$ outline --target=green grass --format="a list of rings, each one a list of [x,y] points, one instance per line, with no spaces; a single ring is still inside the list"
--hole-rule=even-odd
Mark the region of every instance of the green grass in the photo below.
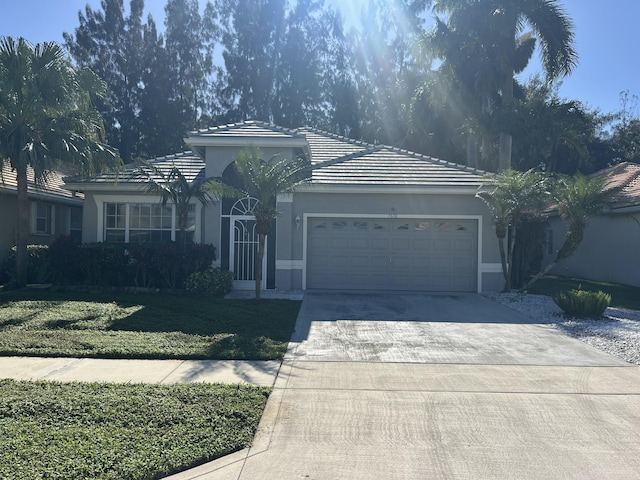
[[[292,332],[300,305],[299,301],[269,299],[256,302],[252,300],[229,300],[194,296],[148,293],[117,293],[55,292],[41,288],[0,292],[0,355],[95,357],[100,358],[243,359],[265,360],[270,359],[282,359]]]
[[[602,291],[611,295],[612,299],[611,306],[615,307],[640,310],[640,288],[623,285],[606,283],[574,278],[554,276],[548,276],[542,278],[535,283],[528,293],[555,296],[561,292],[568,291],[580,287],[584,290],[591,291]]]
[[[156,479],[250,446],[270,390],[266,388],[243,385],[184,384],[171,386],[41,382],[21,382],[0,379],[0,478],[8,480],[46,479]]]

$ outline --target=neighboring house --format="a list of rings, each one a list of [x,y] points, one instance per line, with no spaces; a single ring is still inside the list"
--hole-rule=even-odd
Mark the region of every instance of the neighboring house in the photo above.
[[[590,219],[582,241],[573,255],[559,263],[549,274],[636,286],[640,287],[640,164],[624,162],[595,173],[591,176],[603,176],[606,180],[606,187],[621,187],[620,191],[616,194],[610,207],[603,213]],[[557,250],[561,246],[566,234],[567,226],[557,215],[549,220],[550,226],[547,235],[543,262],[547,263],[553,259]]]
[[[51,172],[43,185],[38,185],[34,182],[33,171],[28,169],[28,194],[30,202],[30,231],[29,244],[49,244],[59,235],[73,235],[78,241],[82,241],[82,216],[83,196],[73,191],[63,188],[64,183],[60,172]],[[5,257],[16,243],[17,227],[17,187],[15,171],[11,170],[8,162],[3,162],[0,178],[0,260]]]
[[[387,146],[367,144],[308,128],[287,129],[260,122],[249,121],[189,133],[185,141],[192,151],[153,160],[159,168],[179,167],[188,178],[228,177],[231,165],[239,151],[248,146],[258,147],[266,160],[276,153],[288,158],[303,155],[311,159],[312,176],[293,193],[279,196],[277,207],[280,214],[268,239],[263,288],[285,291],[315,289],[385,290],[463,292],[495,291],[502,288],[500,262],[492,218],[484,203],[475,196],[485,173],[476,170]],[[85,196],[83,234],[84,241],[118,241],[127,242],[175,239],[176,221],[173,205],[160,206],[160,198],[145,192],[144,185],[129,173],[94,177],[66,179],[67,188],[84,192]],[[245,198],[237,201],[226,199],[207,207],[194,203],[189,229],[195,242],[214,244],[218,250],[216,265],[235,272],[235,288],[252,288],[256,237],[250,212],[256,199]]]

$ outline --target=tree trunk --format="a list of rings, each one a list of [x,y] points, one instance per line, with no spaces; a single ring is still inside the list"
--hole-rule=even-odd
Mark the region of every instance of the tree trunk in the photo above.
[[[510,281],[507,262],[506,254],[504,246],[504,238],[498,237],[499,250],[501,261],[503,276],[505,280],[505,286],[502,292],[508,292],[511,290],[510,285]]]
[[[469,132],[467,139],[467,155],[466,153],[467,161],[467,166],[474,168],[478,168],[478,158],[477,139],[475,135]]]
[[[262,269],[265,247],[266,234],[259,234],[259,243],[257,255],[256,259],[255,272],[255,299],[260,300],[262,277],[263,273]]]
[[[498,173],[502,172],[511,168],[512,135],[502,132],[499,136],[499,148],[498,169]]]
[[[527,284],[522,289],[522,291],[526,291],[538,280],[545,275],[559,263],[574,253],[582,239],[584,234],[584,229],[586,226],[582,229],[572,230],[570,229],[563,244],[559,250],[554,260],[547,265],[539,272],[531,278]]]
[[[511,168],[512,144],[512,136],[502,131],[499,136],[498,174],[499,173]],[[505,77],[502,92],[502,104],[503,108],[509,107],[513,100],[513,70]]]
[[[26,165],[22,165],[18,163],[18,168],[16,168],[17,184],[18,217],[16,247],[16,258],[15,287],[22,288],[27,285],[28,253],[27,249],[30,225],[30,208],[28,196],[28,190],[27,169]]]
[[[508,232],[508,242],[507,265],[507,274],[509,281],[508,286],[510,292],[511,288],[511,284],[513,265],[513,254],[515,245],[517,229],[514,225]]]

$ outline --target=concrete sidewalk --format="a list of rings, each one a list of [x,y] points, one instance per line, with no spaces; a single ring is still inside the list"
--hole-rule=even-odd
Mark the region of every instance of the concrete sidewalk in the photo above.
[[[529,318],[479,296],[371,295],[342,295],[310,293],[305,296],[294,335],[251,448],[169,478],[173,480],[264,480],[313,479],[317,480],[496,479],[640,479],[640,369],[564,335],[547,326],[533,324]]]
[[[76,381],[87,382],[138,383],[154,383],[165,384],[195,382],[220,383],[246,383],[261,386],[273,386],[275,379],[280,367],[280,361],[227,361],[205,360],[132,360],[77,358],[4,357],[0,357],[0,378],[9,378],[17,380],[46,380],[68,382]]]

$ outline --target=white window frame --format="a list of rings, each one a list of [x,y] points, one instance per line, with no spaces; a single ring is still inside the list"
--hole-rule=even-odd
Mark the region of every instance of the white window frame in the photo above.
[[[161,198],[157,196],[153,196],[127,195],[119,196],[95,195],[95,199],[97,207],[97,235],[96,237],[98,241],[105,241],[106,237],[105,214],[106,204],[113,203],[123,203],[127,205],[127,214],[125,232],[125,243],[129,243],[129,222],[128,213],[130,204],[148,204],[161,203]],[[200,239],[201,235],[201,217],[202,203],[195,201],[190,203],[195,206],[195,224],[194,239]],[[167,206],[171,207],[172,213],[171,240],[176,241],[177,226],[176,211],[175,205],[168,203]]]
[[[55,205],[50,203],[44,202],[40,202],[36,201],[31,203],[31,230],[34,235],[45,236],[49,236],[54,234],[55,230]],[[41,205],[48,209],[49,216],[48,221],[48,231],[42,231],[38,230],[38,207]]]

